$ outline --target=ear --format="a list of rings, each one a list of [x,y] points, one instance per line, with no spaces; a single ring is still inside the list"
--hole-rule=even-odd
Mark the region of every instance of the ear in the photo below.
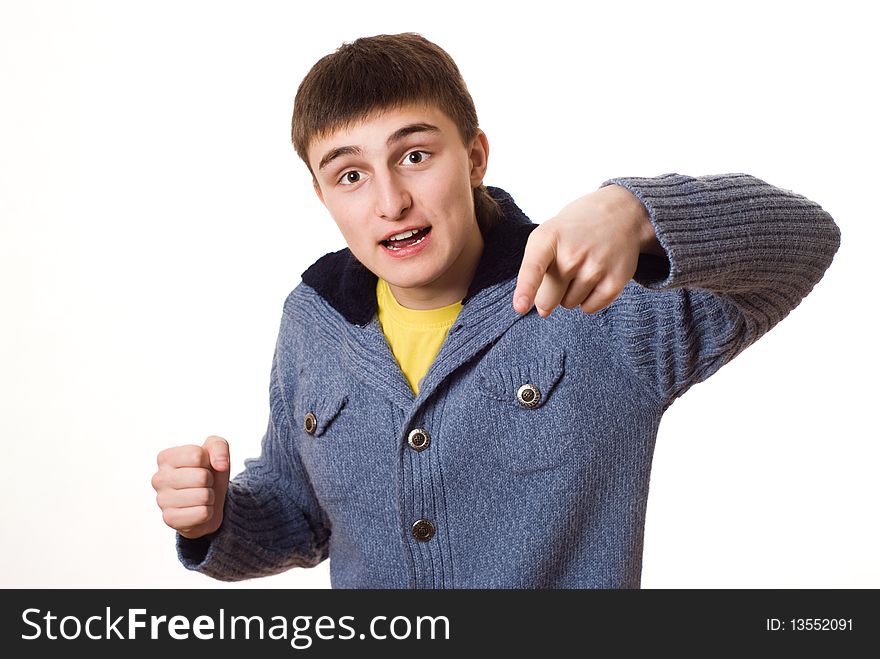
[[[471,186],[475,188],[481,185],[486,172],[488,163],[489,147],[488,139],[483,131],[478,129],[477,133],[471,142],[469,151],[470,171],[470,178]]]
[[[326,205],[324,201],[323,194],[319,184],[313,176],[313,187],[318,197],[322,204]]]

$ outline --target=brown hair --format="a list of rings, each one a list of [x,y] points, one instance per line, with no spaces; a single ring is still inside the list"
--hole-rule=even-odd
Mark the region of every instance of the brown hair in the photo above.
[[[425,102],[440,108],[456,125],[465,146],[477,135],[478,122],[474,103],[456,64],[446,51],[415,32],[361,38],[343,45],[333,53],[321,58],[311,69],[300,84],[295,98],[292,122],[292,142],[297,153],[311,171],[307,154],[311,141],[364,119],[376,111],[399,107],[412,103]],[[474,189],[474,203],[477,220],[484,237],[502,212],[483,184]]]

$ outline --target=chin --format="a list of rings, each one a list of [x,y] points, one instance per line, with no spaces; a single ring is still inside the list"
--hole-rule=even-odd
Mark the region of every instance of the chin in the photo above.
[[[387,272],[388,276],[378,275],[390,284],[402,288],[420,288],[428,286],[441,277],[444,271],[436,270],[426,272],[420,269],[419,272],[408,273],[391,270]]]

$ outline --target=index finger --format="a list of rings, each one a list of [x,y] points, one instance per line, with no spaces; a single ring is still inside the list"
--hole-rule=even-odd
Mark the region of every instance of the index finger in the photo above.
[[[159,467],[168,466],[173,468],[184,467],[200,467],[207,468],[211,466],[208,453],[202,447],[195,445],[184,445],[163,450],[159,454],[157,460]]]
[[[527,242],[522,262],[517,277],[517,282],[513,297],[513,307],[520,314],[528,312],[534,302],[536,294],[545,274],[556,257],[556,240],[550,235],[546,235],[539,228],[533,230]]]

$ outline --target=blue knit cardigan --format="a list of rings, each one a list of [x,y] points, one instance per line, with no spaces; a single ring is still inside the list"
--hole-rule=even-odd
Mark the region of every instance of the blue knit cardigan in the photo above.
[[[220,580],[239,580],[317,564],[329,556],[332,586],[356,588],[632,588],[640,586],[646,505],[654,444],[662,414],[678,396],[719,369],[785,317],[822,277],[839,245],[840,232],[830,216],[813,201],[745,174],[695,177],[669,174],[653,178],[620,178],[607,181],[625,186],[645,204],[667,259],[643,254],[634,278],[615,302],[595,315],[558,307],[549,318],[517,313],[511,305],[516,276],[533,224],[501,189],[489,188],[503,210],[503,220],[487,235],[483,255],[459,315],[415,397],[397,365],[376,318],[375,277],[346,249],[324,256],[311,266],[286,300],[270,374],[270,417],[260,455],[229,483],[223,526],[214,534],[193,541],[177,536],[178,555],[185,566]]]

